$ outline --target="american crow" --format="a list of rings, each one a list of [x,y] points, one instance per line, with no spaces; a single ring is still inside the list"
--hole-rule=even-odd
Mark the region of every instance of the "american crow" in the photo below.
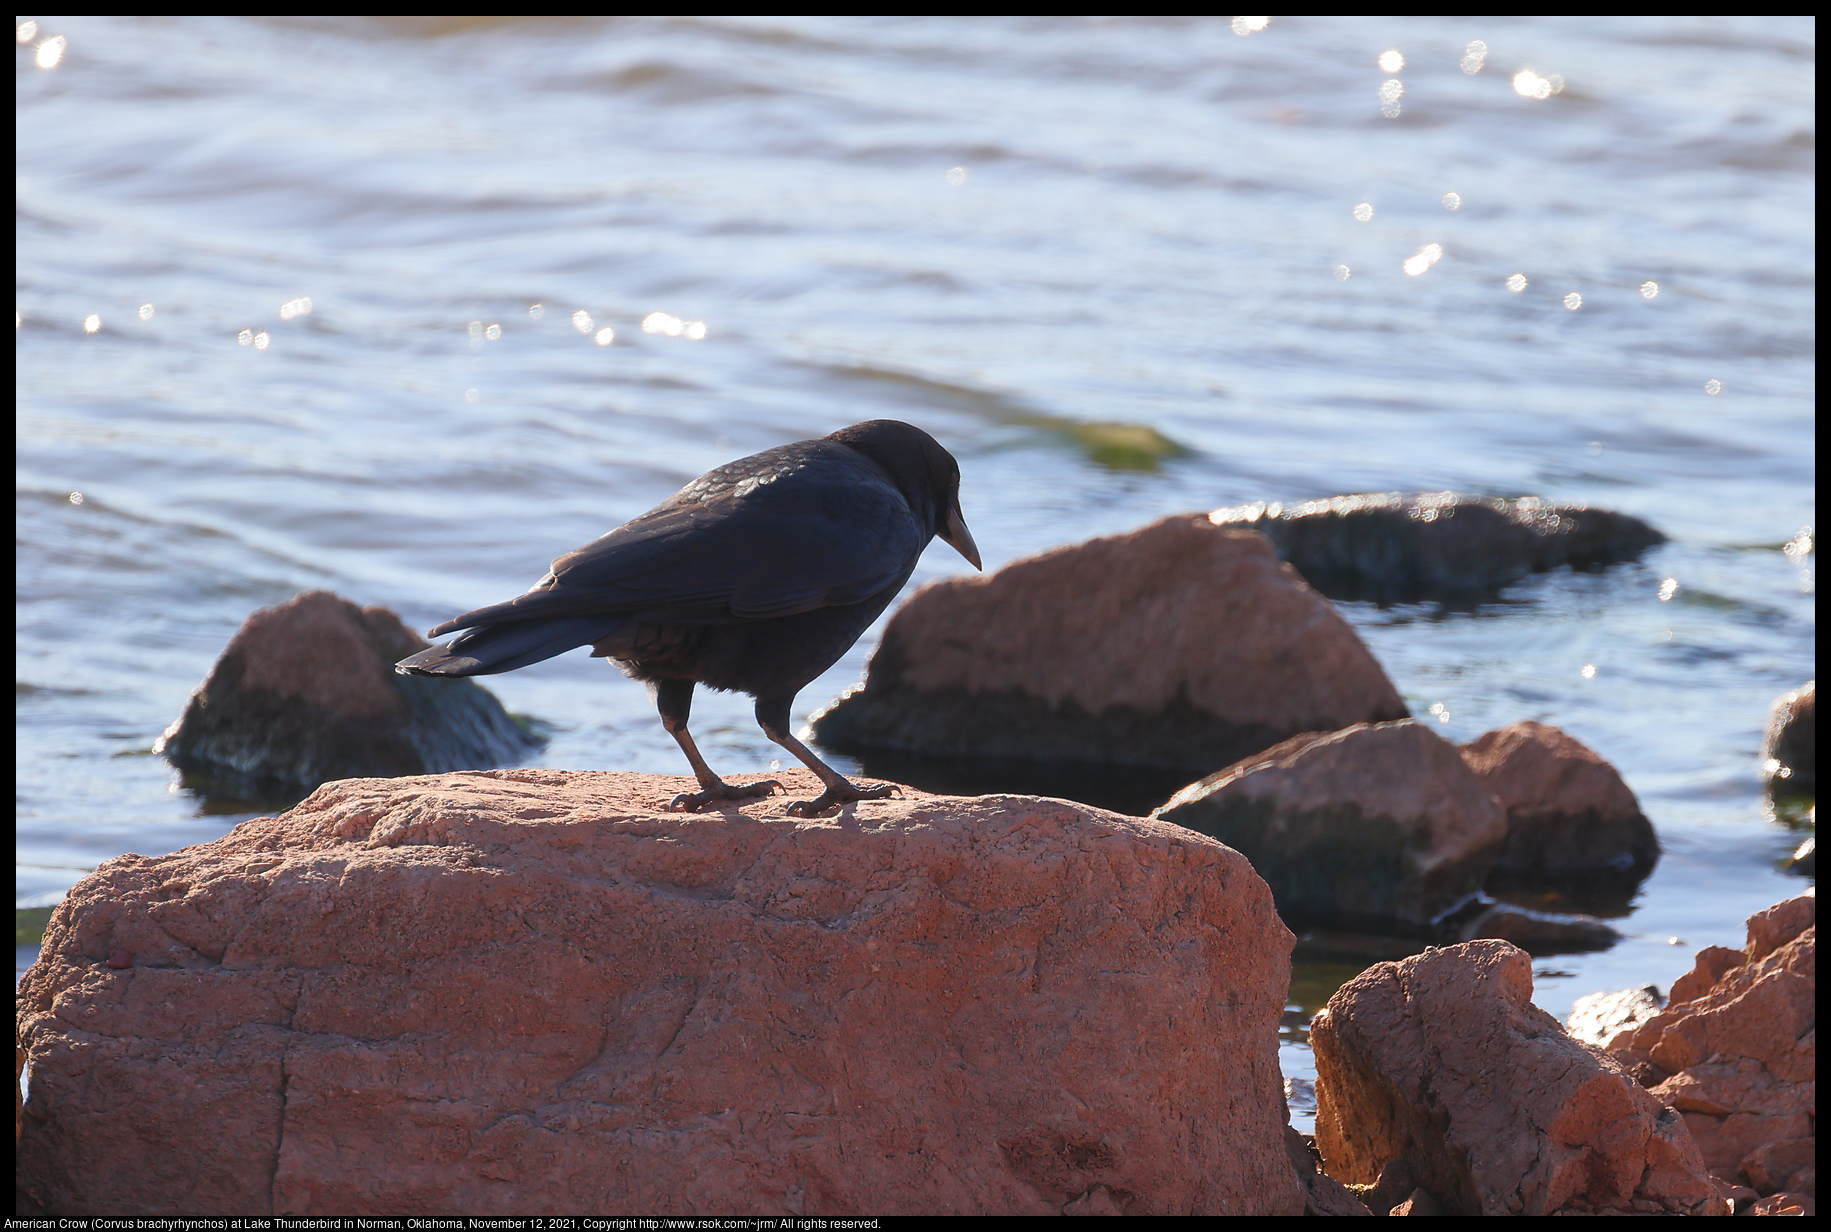
[[[894,786],[858,787],[823,763],[788,728],[795,694],[839,659],[898,593],[930,539],[938,534],[978,569],[981,561],[958,504],[959,470],[955,459],[924,431],[896,420],[871,420],[821,438],[772,448],[709,471],[648,513],[552,562],[549,572],[524,595],[461,615],[430,630],[430,637],[466,629],[445,647],[434,647],[399,661],[397,671],[428,676],[471,676],[509,672],[584,645],[618,662],[628,676],[652,684],[662,723],[684,751],[702,790],[676,796],[668,807],[696,811],[714,801],[751,799],[783,788],[773,780],[733,787],[717,777],[701,757],[687,727],[694,684],[754,695],[756,718],[766,735],[812,769],[826,786],[820,797],[790,804],[790,814],[813,817],[843,802],[886,797]]]

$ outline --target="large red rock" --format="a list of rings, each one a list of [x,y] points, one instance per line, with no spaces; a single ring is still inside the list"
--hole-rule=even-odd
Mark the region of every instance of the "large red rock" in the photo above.
[[[1664,1010],[1619,1033],[1607,1047],[1656,1096],[1681,1112],[1713,1173],[1728,1182],[1747,1185],[1764,1195],[1813,1189],[1811,1176],[1795,1181],[1796,1156],[1813,1154],[1815,1139],[1815,896],[1807,893],[1750,916],[1744,950],[1708,946],[1697,954],[1693,970],[1674,982]]]
[[[989,577],[954,578],[924,587],[893,616],[862,685],[813,719],[819,742],[846,751],[888,749],[977,758],[1027,759],[1162,768],[1198,777],[1295,734],[1405,717],[1408,712],[1395,688],[1350,625],[1254,532],[1219,527],[1204,514],[1171,516],[1129,534],[1084,542],[1013,563]]]
[[[1338,990],[1310,1026],[1317,1070],[1316,1142],[1330,1176],[1352,1185],[1374,1185],[1387,1164],[1399,1159],[1444,1215],[1518,1215],[1602,1213],[1727,1214],[1727,1202],[1718,1194],[1681,1118],[1639,1087],[1614,1060],[1571,1039],[1551,1016],[1533,1004],[1530,958],[1505,941],[1473,941],[1370,967]]]
[[[785,817],[787,795],[695,815],[663,811],[686,779],[524,769],[328,784],[286,815],[246,822],[218,841],[155,859],[121,856],[78,884],[57,910],[17,1000],[32,1069],[18,1164],[22,1204],[35,1211],[91,1214],[541,1214],[587,1210],[778,1215],[1108,1212],[1290,1214],[1304,1199],[1287,1153],[1276,1039],[1293,946],[1263,883],[1235,851],[1176,827],[1050,799],[927,797],[864,801],[822,821]],[[798,770],[781,776],[791,792],[817,786]]]
[[[1529,720],[1486,733],[1461,749],[1464,760],[1480,776],[1506,809],[1508,833],[1495,872],[1516,877],[1557,880],[1606,878],[1636,881],[1649,874],[1658,858],[1658,838],[1632,792],[1615,768],[1592,750],[1558,728]]]

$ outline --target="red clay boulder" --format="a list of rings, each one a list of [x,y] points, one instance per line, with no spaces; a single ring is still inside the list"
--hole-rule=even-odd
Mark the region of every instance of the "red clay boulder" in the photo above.
[[[1497,800],[1451,746],[1427,726],[1410,719],[1294,737],[1186,788],[1152,815],[1213,837],[1243,853],[1270,885],[1281,910],[1290,919],[1376,927],[1393,923],[1412,928],[1428,925],[1469,900],[1481,888],[1505,837],[1505,820]]]
[[[1462,757],[1500,801],[1507,814],[1507,837],[1494,870],[1500,876],[1535,880],[1642,880],[1658,859],[1658,842],[1653,827],[1619,773],[1598,754],[1556,727],[1525,720],[1488,733],[1461,748]]]
[[[153,859],[123,855],[79,883],[57,910],[18,994],[20,1036],[32,1059],[18,1170],[22,1206],[47,1214],[533,1214],[625,1209],[661,1214],[1295,1214],[1305,1200],[1287,1152],[1276,1039],[1293,946],[1264,885],[1238,853],[1177,827],[1055,800],[926,796],[861,802],[829,820],[787,818],[785,796],[691,815],[664,811],[687,779],[522,769],[328,784],[286,815],[245,822],[219,841]],[[798,770],[781,776],[792,791],[818,786]]]
[[[1197,778],[1295,734],[1405,717],[1408,712],[1393,685],[1348,623],[1255,533],[1218,526],[1205,514],[1171,516],[1129,534],[1089,541],[1012,563],[992,576],[951,579],[926,586],[894,614],[862,685],[813,719],[813,732],[822,745],[862,755],[877,748],[943,756],[1162,768]]]
[[[1483,940],[1430,951],[1399,962],[1375,964],[1340,988],[1310,1026],[1317,1070],[1316,1141],[1329,1174],[1346,1184],[1373,1186],[1390,1163],[1403,1160],[1425,1197],[1412,1203],[1411,1214],[1434,1208],[1444,1215],[1659,1214],[1728,1214],[1728,1205],[1712,1184],[1682,1119],[1643,1089],[1612,1059],[1569,1038],[1551,1016],[1533,1004],[1530,958],[1505,941]]]
[[[1614,1036],[1607,1049],[1655,1095],[1681,1113],[1714,1175],[1731,1184],[1745,1185],[1766,1196],[1795,1191],[1809,1199],[1816,1187],[1810,1166],[1796,1161],[1811,1154],[1815,1140],[1815,896],[1807,893],[1750,916],[1745,950],[1709,946],[1698,953],[1693,970],[1674,982],[1664,1009]]]

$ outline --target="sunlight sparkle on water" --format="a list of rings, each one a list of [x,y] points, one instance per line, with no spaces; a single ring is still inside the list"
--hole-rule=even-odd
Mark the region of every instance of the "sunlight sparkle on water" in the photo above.
[[[1436,243],[1426,245],[1415,254],[1404,262],[1402,267],[1405,273],[1412,276],[1420,275],[1441,260],[1444,254],[1442,246]]]
[[[1543,78],[1530,69],[1520,71],[1514,77],[1512,83],[1515,92],[1524,97],[1542,100],[1561,92],[1564,87],[1564,78],[1555,74]]]

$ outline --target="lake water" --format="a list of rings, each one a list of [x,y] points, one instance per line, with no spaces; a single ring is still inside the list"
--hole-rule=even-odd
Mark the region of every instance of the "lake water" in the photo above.
[[[1617,765],[1659,829],[1665,853],[1609,952],[1536,962],[1539,1002],[1561,1016],[1585,992],[1673,979],[1703,944],[1741,944],[1745,915],[1802,889],[1779,865],[1801,836],[1765,802],[1756,771],[1770,701],[1813,676],[1814,328],[1815,25],[1811,18],[1278,19],[1259,31],[1218,19],[193,19],[39,18],[17,47],[18,904],[48,904],[100,860],[213,840],[242,817],[205,810],[149,749],[247,614],[312,587],[394,609],[418,629],[528,586],[551,558],[643,511],[715,463],[875,416],[917,421],[960,457],[963,507],[988,566],[1181,511],[1395,489],[1526,495],[1626,510],[1673,537],[1636,566],[1535,578],[1477,613],[1344,605],[1414,711],[1457,741],[1523,718],[1562,726]],[[486,683],[510,706],[554,727],[539,765],[685,773],[643,690],[577,653]],[[721,772],[748,775],[782,757],[752,722],[748,698],[700,694],[694,733]],[[882,624],[798,698],[797,723],[859,679]],[[911,586],[968,568],[943,545],[926,555]],[[1154,447],[1115,457],[1097,444],[1117,424]]]

